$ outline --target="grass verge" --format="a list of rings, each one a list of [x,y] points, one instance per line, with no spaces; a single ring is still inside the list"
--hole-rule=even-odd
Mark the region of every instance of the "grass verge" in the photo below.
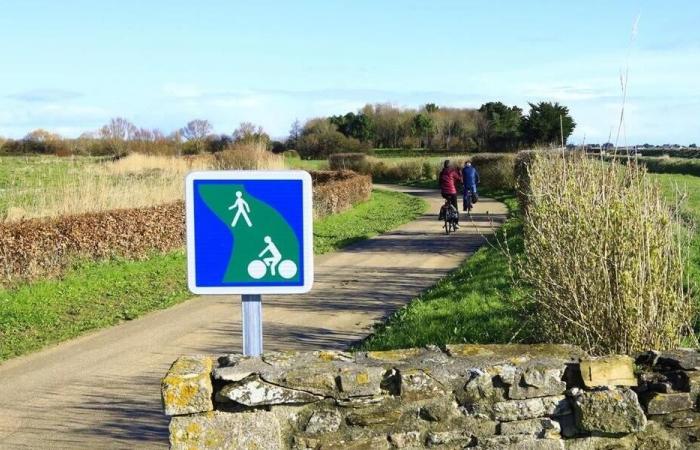
[[[425,211],[427,204],[419,198],[400,193],[381,190],[374,190],[371,201],[359,205],[347,212],[330,216],[314,223],[314,251],[317,255],[333,251],[357,241],[368,238],[415,219]]]
[[[155,255],[146,260],[138,261],[118,259],[77,264],[60,279],[35,282],[0,291],[0,361],[39,349],[47,345],[76,337],[86,332],[136,318],[151,311],[166,308],[192,297],[186,286],[186,258],[183,250]],[[401,193],[375,191],[370,201],[358,205],[350,211],[321,219],[315,223],[315,253],[319,254],[335,250],[345,245],[391,229],[416,217],[424,211],[425,203],[421,200]]]
[[[520,307],[522,293],[512,287],[508,258],[499,245],[507,244],[513,254],[522,251],[522,223],[516,212],[516,198],[509,192],[485,192],[481,194],[505,202],[511,213],[510,218],[488,242],[457,269],[375,328],[375,332],[360,344],[359,348],[365,350],[382,350],[422,346],[430,344],[440,345],[458,343],[502,343],[527,340],[528,332],[523,329]]]

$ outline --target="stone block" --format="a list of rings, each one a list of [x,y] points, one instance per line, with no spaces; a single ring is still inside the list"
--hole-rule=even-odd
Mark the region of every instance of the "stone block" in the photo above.
[[[537,418],[542,417],[550,417],[566,415],[572,412],[569,402],[565,396],[552,396],[521,400],[513,400],[501,402],[494,404],[493,411],[494,419],[500,421],[504,422]]]
[[[342,422],[342,418],[339,412],[332,410],[320,410],[318,411],[314,411],[308,421],[305,427],[305,432],[310,434],[329,433],[337,431],[339,429]]]
[[[637,379],[634,373],[634,360],[627,356],[620,356],[616,355],[596,358],[585,358],[581,359],[579,366],[584,385],[588,388],[592,388],[604,386],[637,386]]]
[[[669,374],[669,378],[672,380],[674,389],[685,392],[688,392],[695,408],[698,406],[698,398],[700,395],[700,371],[677,371],[677,372]]]
[[[697,349],[689,349],[680,349],[669,351],[659,353],[655,361],[655,365],[666,368],[688,370],[700,370],[700,351]]]
[[[427,434],[426,443],[428,447],[445,446],[453,446],[457,445],[459,449],[470,446],[477,440],[469,432],[462,430],[451,430],[449,431],[431,431]]]
[[[170,445],[172,450],[208,449],[235,450],[251,449],[262,450],[275,450],[283,448],[279,420],[272,414],[267,412],[231,413],[215,411],[184,416],[172,416],[169,428],[170,432]]]
[[[677,412],[671,413],[665,415],[653,417],[652,420],[657,420],[662,423],[667,427],[672,429],[687,428],[696,428],[700,430],[700,414],[693,411],[681,411]]]
[[[396,432],[388,434],[389,441],[394,447],[399,448],[418,448],[422,447],[421,431],[407,431],[405,432]]]
[[[636,394],[631,390],[624,388],[585,392],[580,390],[574,397],[574,410],[577,422],[577,427],[583,431],[594,433],[630,433],[643,431],[647,423],[646,417],[640,405]]]
[[[559,438],[561,430],[559,423],[549,418],[538,418],[534,419],[508,422],[503,422],[500,426],[500,435],[527,435],[539,438]]]
[[[291,389],[305,391],[316,395],[328,397],[338,397],[338,391],[334,367],[307,367],[303,368],[292,368],[284,370],[271,376],[265,377],[265,380],[271,383]]]
[[[568,439],[564,441],[566,450],[636,450],[636,440],[633,434],[622,437],[602,437],[598,436],[577,438],[575,439]]]
[[[211,358],[204,356],[184,356],[179,358],[173,363],[165,377],[161,381],[161,395],[165,414],[171,416],[204,412],[213,410],[212,398],[213,390],[211,379],[212,362]]]
[[[691,401],[690,394],[686,392],[679,393],[652,393],[645,398],[644,401],[648,415],[654,415],[667,414],[680,411],[688,410],[693,408],[693,402]]]
[[[564,442],[560,439],[540,439],[529,436],[515,435],[509,436],[497,436],[480,441],[474,450],[560,450],[564,450]]]
[[[550,367],[543,365],[534,365],[518,371],[515,375],[514,383],[509,387],[508,396],[511,399],[523,399],[550,396],[563,394],[566,389],[566,384],[562,379],[565,367],[562,365],[558,367]]]
[[[254,375],[239,382],[226,385],[216,394],[216,401],[221,402],[231,401],[248,406],[258,406],[313,403],[323,398],[304,391],[300,391],[286,388],[265,382]]]
[[[381,395],[381,385],[385,371],[382,367],[373,367],[351,366],[341,368],[338,377],[338,384],[343,395],[348,397],[365,396]]]
[[[346,420],[347,424],[351,426],[359,426],[364,427],[378,425],[389,425],[397,423],[400,419],[402,415],[401,411],[388,407],[381,406],[377,408],[358,409],[347,415]]]
[[[439,383],[424,371],[419,369],[407,369],[399,372],[400,380],[399,389],[401,398],[406,401],[411,401],[435,398],[441,396],[445,395],[445,391]]]

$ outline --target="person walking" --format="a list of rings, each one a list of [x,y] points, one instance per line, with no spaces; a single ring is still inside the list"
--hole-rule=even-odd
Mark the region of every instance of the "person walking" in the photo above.
[[[452,206],[458,211],[457,196],[457,183],[463,181],[459,171],[452,167],[449,160],[445,160],[439,176],[439,183],[442,197],[449,201]],[[459,223],[459,218],[457,216],[457,221],[456,228],[459,228],[458,221]]]

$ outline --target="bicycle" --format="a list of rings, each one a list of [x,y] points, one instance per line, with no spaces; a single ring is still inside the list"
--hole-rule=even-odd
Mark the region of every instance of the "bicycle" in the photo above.
[[[463,209],[467,214],[469,216],[473,207],[473,195],[474,195],[471,189],[468,189],[464,195],[463,196]]]
[[[459,217],[459,213],[456,209],[451,203],[449,199],[446,199],[445,204],[441,208],[440,216],[444,221],[443,227],[448,235],[452,232],[455,232],[457,229],[457,225]]]
[[[254,260],[249,263],[247,270],[250,277],[254,279],[260,279],[266,276],[268,269],[272,264],[264,260]],[[277,275],[285,279],[290,279],[296,275],[297,271],[297,266],[292,260],[282,260],[276,268]]]

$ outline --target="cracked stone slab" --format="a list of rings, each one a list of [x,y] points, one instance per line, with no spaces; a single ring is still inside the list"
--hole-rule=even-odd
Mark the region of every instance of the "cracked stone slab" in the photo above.
[[[323,398],[310,393],[286,388],[265,382],[257,377],[251,377],[240,382],[226,385],[216,394],[216,400],[220,402],[232,401],[247,406],[256,406],[311,403],[319,401]]]

